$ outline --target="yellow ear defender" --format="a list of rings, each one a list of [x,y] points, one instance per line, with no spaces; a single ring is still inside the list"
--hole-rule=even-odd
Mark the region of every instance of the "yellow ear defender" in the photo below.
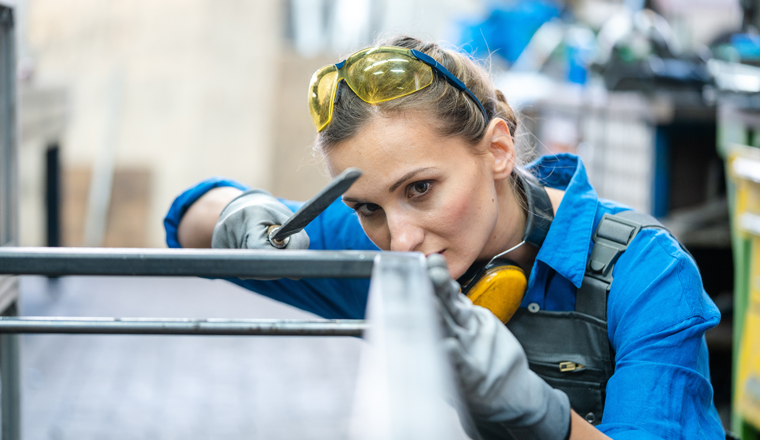
[[[504,259],[494,259],[476,273],[472,280],[464,285],[463,293],[469,297],[474,304],[488,309],[503,322],[506,323],[512,317],[519,307],[527,288],[527,278],[524,271],[512,261]]]
[[[469,297],[474,304],[488,309],[504,323],[508,322],[520,306],[527,289],[527,278],[524,270],[511,260],[501,257],[527,242],[539,249],[543,242],[553,219],[553,208],[545,188],[532,181],[520,172],[516,172],[517,187],[528,209],[525,231],[521,243],[514,247],[495,256],[485,266],[474,265],[458,280],[463,287],[463,293]]]

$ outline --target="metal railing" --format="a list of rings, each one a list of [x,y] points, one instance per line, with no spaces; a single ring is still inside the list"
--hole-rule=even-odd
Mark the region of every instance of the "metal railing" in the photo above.
[[[18,333],[156,334],[304,336],[363,336],[368,343],[363,347],[351,433],[351,439],[414,439],[425,438],[448,439],[465,438],[454,411],[443,403],[442,397],[454,397],[456,388],[446,358],[436,347],[440,330],[434,309],[432,285],[427,274],[426,263],[423,254],[346,251],[284,251],[194,250],[47,248],[1,247],[0,252],[0,275],[39,275],[186,276],[260,278],[371,278],[366,320],[328,320],[324,321],[124,318],[0,317],[0,333],[8,335]],[[18,380],[17,373],[0,371],[0,382]],[[0,355],[3,349],[3,341],[0,337]],[[17,438],[3,435],[3,440]]]
[[[98,248],[45,248],[5,247],[0,250],[0,275],[37,275],[58,276],[81,275],[136,276],[198,276],[220,278],[279,278],[286,277],[309,278],[370,278],[374,260],[381,252],[341,251],[290,251],[286,252],[233,250],[135,249]],[[0,317],[0,333],[132,334],[310,336],[361,336],[366,326],[365,321],[353,320],[305,321],[294,320],[224,319],[71,318],[67,317]]]
[[[16,2],[12,0],[0,0],[0,246],[16,243],[18,236],[18,208],[17,143],[16,78],[17,69],[16,56],[16,33],[14,7]],[[20,405],[19,336],[14,334],[1,334],[0,339],[0,420],[2,424],[1,432],[3,439],[20,439]],[[15,286],[5,280],[0,280],[0,297],[3,301],[0,305],[0,315],[13,315],[17,313]]]
[[[0,317],[0,333],[113,334],[168,335],[239,335],[262,336],[348,336],[361,337],[367,326],[364,320],[338,320],[324,321],[237,319],[135,318],[117,318],[95,317],[91,318],[55,317],[41,317]]]
[[[289,251],[285,252],[240,250],[159,249],[113,248],[88,248],[4,247],[0,253],[0,274],[65,276],[70,275],[147,276],[182,276],[256,278],[367,278],[371,275],[375,257],[382,253],[375,251]]]

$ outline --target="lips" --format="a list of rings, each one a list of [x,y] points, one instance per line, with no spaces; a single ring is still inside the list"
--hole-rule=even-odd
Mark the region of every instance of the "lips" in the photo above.
[[[433,254],[437,254],[444,255],[444,252],[447,250],[445,249],[440,251],[427,254],[424,255],[427,257]]]

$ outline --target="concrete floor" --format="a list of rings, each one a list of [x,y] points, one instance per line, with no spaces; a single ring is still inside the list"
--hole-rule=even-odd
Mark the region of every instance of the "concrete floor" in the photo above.
[[[346,438],[362,341],[356,338],[141,336],[27,335],[22,336],[22,382],[23,439],[99,439],[335,439]],[[22,315],[79,316],[310,319],[314,316],[249,292],[224,281],[182,278],[137,278],[73,277],[54,280],[38,277],[21,278]]]

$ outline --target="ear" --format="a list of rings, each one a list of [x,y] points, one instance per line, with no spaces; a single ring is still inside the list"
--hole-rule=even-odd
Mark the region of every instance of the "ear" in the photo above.
[[[492,169],[495,180],[500,180],[507,179],[511,174],[515,163],[516,153],[512,137],[507,124],[503,119],[496,118],[489,123],[485,139],[490,139],[490,143],[488,146],[488,151],[493,158]]]

